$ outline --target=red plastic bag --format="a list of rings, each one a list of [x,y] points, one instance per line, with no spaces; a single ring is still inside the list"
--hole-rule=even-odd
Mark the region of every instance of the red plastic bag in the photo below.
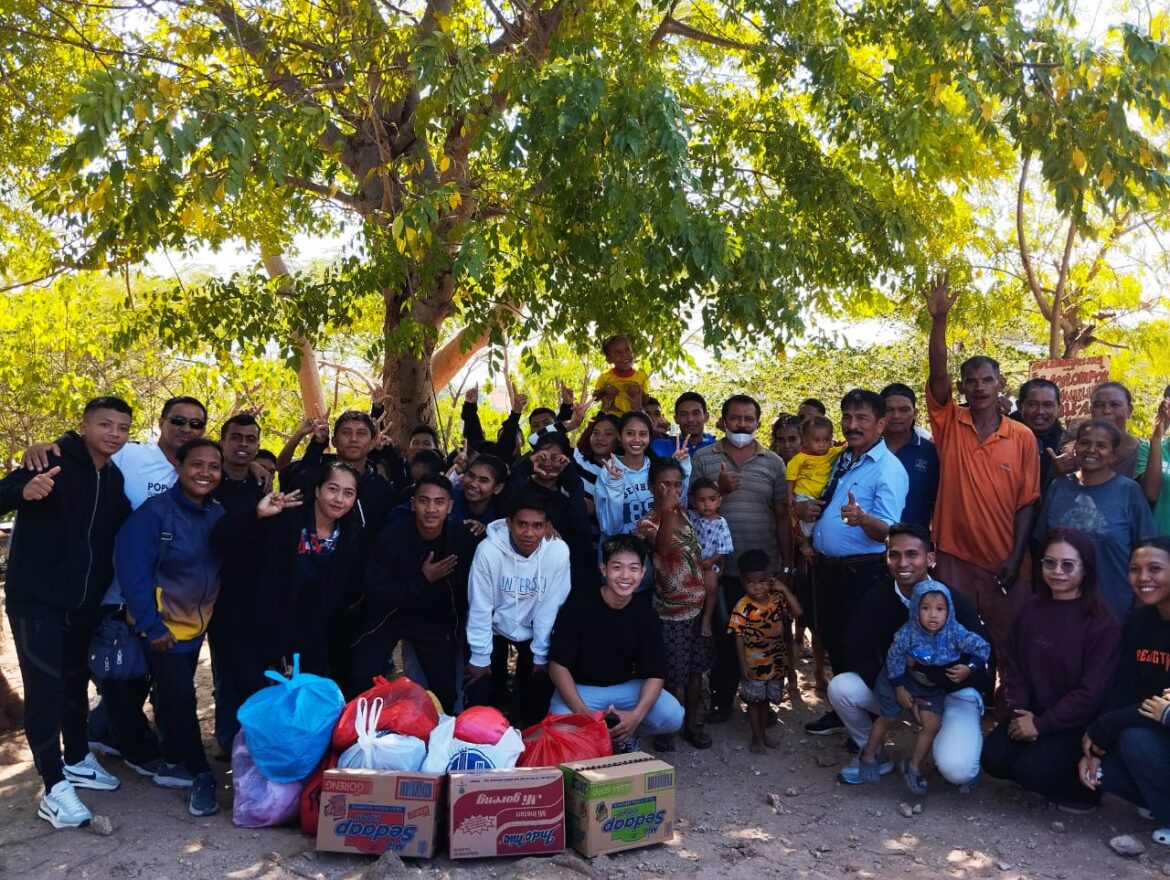
[[[300,826],[303,833],[313,836],[317,835],[320,806],[320,801],[324,772],[337,766],[338,760],[338,752],[328,751],[317,768],[307,780],[301,793],[299,808]]]
[[[364,698],[371,704],[375,698],[383,699],[383,708],[378,718],[377,729],[414,737],[426,742],[439,720],[438,712],[426,691],[420,686],[402,675],[389,680],[381,676],[373,678],[374,686],[347,703],[332,733],[331,748],[338,753],[343,752],[357,742],[358,735],[355,724],[358,700]]]
[[[526,749],[517,762],[518,767],[554,767],[567,762],[608,756],[612,754],[612,741],[602,712],[598,711],[590,715],[571,714],[551,715],[522,732]]]
[[[464,710],[456,718],[454,730],[455,738],[470,744],[497,745],[510,726],[504,715],[496,708],[489,706],[475,706]]]

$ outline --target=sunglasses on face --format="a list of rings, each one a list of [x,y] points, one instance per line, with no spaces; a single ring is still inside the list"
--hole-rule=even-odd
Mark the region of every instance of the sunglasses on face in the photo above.
[[[166,418],[169,423],[177,427],[189,426],[194,430],[200,430],[204,428],[206,424],[206,420],[195,418],[189,418],[178,415],[173,415]]]
[[[1080,567],[1081,563],[1068,559],[1057,559],[1050,557],[1043,557],[1040,561],[1044,570],[1049,571],[1055,571],[1059,569],[1063,574],[1070,574]]]

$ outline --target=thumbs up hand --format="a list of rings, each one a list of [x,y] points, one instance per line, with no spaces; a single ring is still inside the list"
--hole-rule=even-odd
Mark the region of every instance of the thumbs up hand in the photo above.
[[[27,501],[35,501],[42,500],[50,495],[54,487],[54,478],[61,472],[61,467],[58,465],[45,472],[38,474],[25,484],[22,491],[22,498]]]
[[[847,493],[847,503],[840,508],[841,516],[842,520],[848,525],[853,526],[859,526],[862,520],[866,514],[858,504],[851,487]]]
[[[739,475],[727,469],[726,463],[721,463],[720,470],[717,476],[717,482],[720,492],[725,495],[735,491],[739,488],[741,479]]]

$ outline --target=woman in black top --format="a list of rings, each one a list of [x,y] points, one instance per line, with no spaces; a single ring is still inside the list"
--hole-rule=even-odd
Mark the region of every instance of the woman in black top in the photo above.
[[[1161,536],[1138,541],[1131,555],[1129,582],[1135,596],[1135,606],[1128,616],[1123,630],[1120,667],[1102,713],[1089,727],[1083,739],[1084,755],[1078,769],[1082,784],[1129,800],[1154,819],[1159,827],[1153,833],[1154,842],[1170,846],[1170,537]]]
[[[359,480],[358,472],[346,462],[335,460],[321,466],[311,503],[302,503],[299,491],[268,498],[255,508],[224,517],[217,525],[211,540],[226,548],[252,547],[261,555],[260,577],[250,604],[254,648],[249,693],[264,685],[263,669],[290,665],[293,653],[301,654],[300,670],[324,676],[336,676],[344,670],[332,669],[330,637],[334,623],[345,608],[356,601],[361,583],[359,528],[354,512]]]

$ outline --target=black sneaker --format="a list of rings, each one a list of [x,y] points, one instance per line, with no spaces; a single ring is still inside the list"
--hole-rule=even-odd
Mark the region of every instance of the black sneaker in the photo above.
[[[819,718],[804,725],[805,732],[811,735],[825,735],[833,733],[844,728],[844,724],[835,711],[829,711]]]
[[[191,816],[202,817],[213,815],[219,812],[220,808],[215,796],[216,784],[214,776],[211,772],[203,772],[195,775],[190,794],[188,811]]]

